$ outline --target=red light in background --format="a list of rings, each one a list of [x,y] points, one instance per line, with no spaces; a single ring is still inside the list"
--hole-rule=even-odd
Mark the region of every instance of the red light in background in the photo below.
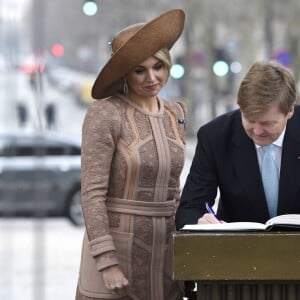
[[[64,48],[61,44],[57,43],[53,45],[51,49],[51,53],[56,57],[62,57],[64,54]]]
[[[39,64],[35,62],[25,62],[21,64],[19,68],[21,72],[30,74],[33,73],[40,73],[44,72],[45,68],[44,64],[41,63]]]

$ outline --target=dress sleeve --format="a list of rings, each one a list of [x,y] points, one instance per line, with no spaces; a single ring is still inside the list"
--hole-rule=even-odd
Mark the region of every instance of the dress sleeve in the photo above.
[[[185,103],[181,101],[177,101],[175,107],[176,112],[177,116],[177,124],[181,138],[185,145],[186,141],[186,136],[185,138],[187,127],[187,122],[188,114],[187,107]]]
[[[187,123],[188,113],[186,104],[184,102],[180,101],[176,101],[174,107],[177,117],[177,125],[180,136],[181,139],[184,144],[186,144],[186,133],[187,127],[186,129]],[[175,195],[176,203],[176,208],[178,207],[180,199],[181,192],[180,185],[180,176],[178,179],[178,188]]]
[[[88,110],[83,123],[82,134],[81,173],[81,197],[83,214],[91,252],[92,256],[96,259],[96,266],[99,271],[109,266],[118,264],[115,253],[115,249],[112,237],[110,233],[106,205],[106,199],[108,187],[112,160],[114,153],[117,140],[120,130],[120,116],[116,107],[110,100],[98,100],[92,103]]]

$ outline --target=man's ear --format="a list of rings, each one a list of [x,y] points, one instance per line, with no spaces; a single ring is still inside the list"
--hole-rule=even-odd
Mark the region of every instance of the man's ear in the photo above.
[[[294,106],[292,106],[292,107],[288,113],[287,115],[287,119],[289,119],[293,116],[294,112]]]

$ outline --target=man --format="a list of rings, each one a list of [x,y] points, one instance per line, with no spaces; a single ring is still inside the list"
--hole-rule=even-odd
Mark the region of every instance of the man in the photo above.
[[[296,86],[292,75],[288,70],[276,62],[255,62],[241,83],[238,93],[238,104],[240,109],[230,112],[218,117],[200,128],[197,135],[198,141],[193,162],[182,193],[181,201],[176,214],[176,226],[179,230],[184,224],[209,223],[215,223],[221,220],[228,222],[245,221],[265,223],[271,216],[292,213],[300,213],[300,107],[295,106],[296,98]],[[268,173],[277,176],[279,186],[277,189],[275,182],[271,190],[277,199],[267,200],[267,187],[263,185],[262,171],[265,151],[263,147],[272,144],[274,149],[272,155],[276,170]],[[220,194],[217,213],[217,219],[212,213],[208,213],[205,204],[214,205],[218,189]]]

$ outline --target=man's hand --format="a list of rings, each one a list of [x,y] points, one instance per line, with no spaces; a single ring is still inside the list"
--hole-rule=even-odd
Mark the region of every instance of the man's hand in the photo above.
[[[211,213],[205,213],[202,217],[198,219],[198,224],[209,224],[222,223],[222,221],[220,221]]]
[[[124,275],[119,266],[115,265],[110,267],[106,268],[102,271],[104,283],[105,283],[106,288],[112,291],[112,293],[116,293],[120,295],[124,295],[128,294],[129,290],[129,283],[127,279]]]

